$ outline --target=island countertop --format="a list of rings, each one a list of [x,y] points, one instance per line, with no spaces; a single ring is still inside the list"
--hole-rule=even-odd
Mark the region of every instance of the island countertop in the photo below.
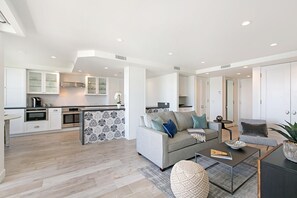
[[[111,110],[109,111],[118,110],[125,110],[124,106],[120,107],[122,108],[118,108],[115,106],[103,106],[101,107],[88,107],[82,108],[79,110],[84,111],[107,111]]]

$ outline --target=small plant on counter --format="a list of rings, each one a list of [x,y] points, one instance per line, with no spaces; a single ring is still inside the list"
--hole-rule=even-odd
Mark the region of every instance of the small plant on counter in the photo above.
[[[120,92],[116,92],[114,96],[114,98],[117,102],[117,104],[121,104],[121,93]]]

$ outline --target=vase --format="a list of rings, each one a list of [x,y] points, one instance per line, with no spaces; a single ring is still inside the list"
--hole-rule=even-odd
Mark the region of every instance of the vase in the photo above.
[[[117,104],[117,107],[118,109],[121,108],[121,104]]]
[[[283,152],[285,156],[287,159],[296,163],[297,163],[297,143],[287,140],[284,140],[283,143]]]

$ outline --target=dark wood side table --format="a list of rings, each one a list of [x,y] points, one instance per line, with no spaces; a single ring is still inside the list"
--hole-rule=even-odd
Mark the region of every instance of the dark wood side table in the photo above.
[[[278,197],[287,198],[297,198],[297,186],[296,188],[297,180],[297,163],[292,162],[286,159],[283,153],[283,147],[284,146],[280,145],[272,150],[272,151],[261,157],[258,161],[258,197],[265,198],[280,198]]]
[[[214,120],[214,122],[221,123],[222,125],[222,129],[224,129],[228,131],[229,131],[230,136],[230,140],[232,140],[232,130],[225,127],[225,124],[232,124],[233,122],[229,120],[224,120],[220,121]]]

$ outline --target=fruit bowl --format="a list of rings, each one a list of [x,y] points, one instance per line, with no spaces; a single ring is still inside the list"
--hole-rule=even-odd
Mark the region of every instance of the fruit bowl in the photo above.
[[[230,140],[231,141],[227,141],[224,143],[233,149],[237,149],[235,150],[242,148],[246,146],[246,143],[242,141]]]

